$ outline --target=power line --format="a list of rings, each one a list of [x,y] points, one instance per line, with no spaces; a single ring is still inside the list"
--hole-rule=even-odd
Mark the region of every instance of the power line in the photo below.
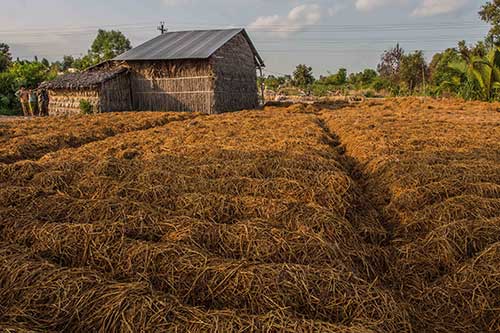
[[[288,32],[309,31],[313,32],[322,31],[343,31],[347,30],[356,32],[361,31],[372,31],[375,29],[381,31],[399,31],[439,29],[452,29],[463,30],[465,26],[468,29],[487,29],[488,25],[479,23],[475,21],[464,21],[460,22],[448,22],[412,23],[390,24],[364,24],[360,25],[348,24],[320,24],[298,25],[276,24],[243,24],[235,26],[246,26],[250,31],[261,32]],[[154,26],[142,22],[140,23],[116,24],[110,24],[90,26],[68,26],[57,28],[44,28],[16,30],[0,30],[0,34],[43,34],[68,32],[74,33],[94,31],[95,29],[106,28],[125,28],[130,30],[139,29],[149,29]],[[229,24],[203,24],[193,23],[189,26],[232,26]],[[319,30],[303,30],[311,28],[330,28]],[[173,26],[180,25],[184,25],[177,23],[172,23]]]
[[[341,52],[381,52],[385,50],[356,48],[346,49],[343,45],[355,43],[385,44],[398,42],[405,43],[418,43],[427,45],[437,42],[444,42],[462,38],[467,39],[483,38],[481,33],[476,33],[474,29],[485,29],[487,25],[478,24],[476,20],[457,22],[407,23],[395,24],[364,24],[359,25],[349,24],[315,24],[304,26],[280,24],[264,25],[250,25],[248,30],[255,32],[257,36],[254,39],[256,43],[265,45],[274,44],[281,47],[277,49],[264,49],[260,51],[269,54],[296,53],[312,52],[323,54],[338,54],[336,47],[342,47]],[[94,26],[69,26],[54,30],[56,28],[18,31],[10,30],[0,30],[0,34],[12,34],[16,36],[35,36],[51,34],[55,37],[80,36],[94,35],[99,28],[120,28],[127,32],[153,31],[155,27],[144,22],[113,24]],[[434,33],[432,37],[424,36],[420,38],[405,39],[381,37],[363,38],[349,37],[339,38],[339,36],[359,32],[372,33],[385,32],[383,33],[414,31],[428,31],[445,30],[439,36]],[[278,33],[334,33],[334,36],[320,35],[312,38],[283,36],[278,39],[261,38],[265,32]],[[34,43],[25,42],[22,44],[34,46],[53,45],[58,41],[42,43],[38,41]],[[300,49],[290,48],[290,43],[300,42]],[[54,57],[63,55],[51,54],[37,54],[41,56],[47,56]],[[455,30],[461,32],[460,36],[449,35]],[[162,33],[166,31],[164,23],[160,26]],[[442,50],[433,50],[423,50],[427,52],[437,52]],[[330,48],[317,48],[323,45]],[[178,22],[174,25],[188,24]],[[74,54],[82,55],[84,52]],[[283,43],[288,47],[283,48]],[[217,24],[205,24],[208,26]]]
[[[263,68],[263,71],[268,73],[277,75],[286,76],[290,75],[290,73],[288,74],[277,72],[273,71]]]
[[[325,49],[287,49],[285,50],[260,50],[261,53],[275,54],[292,53],[310,53],[315,52],[311,56],[317,55],[318,53],[325,54],[338,54],[355,53],[353,52],[360,53],[381,53],[387,51],[386,49],[343,49],[338,51]],[[416,51],[431,52],[442,52],[442,49],[416,49],[414,50],[407,50],[410,52]]]
[[[320,55],[342,55],[347,53],[375,53],[380,54],[387,49],[360,49],[356,48],[352,49],[344,49],[333,50],[327,49],[290,49],[268,50],[259,50],[260,53],[265,54],[270,54],[283,55],[283,53],[315,53],[309,56]],[[20,55],[16,55],[17,57],[25,59],[29,58],[33,58],[35,55],[41,57],[62,57],[66,55],[81,56],[85,54],[83,51],[79,53],[66,54],[42,54]],[[443,52],[443,49],[430,49],[420,48],[418,49],[412,49],[406,51],[411,52],[419,50],[425,52]]]
[[[485,35],[477,35],[471,36],[454,36],[438,38],[434,38],[428,39],[429,38],[414,39],[380,39],[376,38],[368,39],[334,39],[330,38],[318,39],[302,39],[280,40],[263,40],[255,39],[255,42],[259,44],[274,44],[283,43],[298,42],[308,44],[352,44],[353,42],[360,43],[392,43],[396,42],[405,43],[410,43],[423,42],[427,43],[453,41],[455,37],[456,39],[468,37],[464,39],[475,38],[483,38]]]

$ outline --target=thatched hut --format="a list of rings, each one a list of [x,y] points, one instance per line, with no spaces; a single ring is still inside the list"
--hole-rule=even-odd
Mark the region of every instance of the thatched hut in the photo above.
[[[186,111],[201,112],[210,114],[254,108],[258,105],[257,68],[265,67],[263,61],[244,29],[220,30],[186,31],[165,33],[125,53],[110,61],[101,64],[84,73],[66,76],[48,84],[51,101],[48,114],[60,114],[61,104],[58,100],[76,100],[67,104],[73,109],[77,99],[89,96],[99,105],[95,108],[101,112],[118,111],[116,106],[120,106],[123,110],[152,111]],[[92,83],[91,87],[84,87],[76,83],[83,81],[86,76],[107,78]],[[69,82],[57,86],[56,81]]]
[[[102,112],[125,111],[131,110],[130,76],[127,69],[123,67],[115,67],[117,68],[97,69],[80,73],[72,73],[60,76],[49,82],[44,83],[39,87],[48,90],[50,99],[49,106],[49,115],[66,115],[80,113],[80,102],[83,100],[88,101],[92,107],[93,111],[97,113]]]

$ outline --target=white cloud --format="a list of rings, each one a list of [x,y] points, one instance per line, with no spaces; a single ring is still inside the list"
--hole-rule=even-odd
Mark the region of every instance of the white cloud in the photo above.
[[[167,6],[179,6],[192,4],[192,0],[162,0],[162,3],[166,5]]]
[[[330,8],[327,9],[328,16],[334,16],[341,11],[348,7],[348,2],[344,1],[337,1],[332,4]]]
[[[304,4],[294,8],[284,17],[279,15],[265,16],[258,17],[254,22],[249,25],[249,29],[260,30],[269,30],[276,33],[284,35],[302,30],[309,25],[313,25],[319,23],[322,17],[322,8],[316,4]],[[329,13],[333,15],[333,12]]]
[[[468,0],[424,0],[413,12],[413,16],[430,16],[449,13],[454,12],[462,8],[467,4]]]
[[[406,4],[408,0],[353,0],[355,1],[355,5],[357,9],[363,11],[367,11],[375,9],[381,7],[392,5],[399,5]]]

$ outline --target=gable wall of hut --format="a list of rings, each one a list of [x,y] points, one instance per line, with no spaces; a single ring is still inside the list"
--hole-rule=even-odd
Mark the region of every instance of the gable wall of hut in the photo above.
[[[100,108],[102,112],[113,112],[132,111],[132,100],[131,89],[130,76],[128,73],[120,75],[113,79],[105,82],[102,85],[100,96]]]
[[[256,66],[253,52],[246,38],[240,33],[228,42],[211,57],[211,61],[213,65],[215,80],[215,109],[218,113],[246,109],[251,109],[258,106],[258,96]]]

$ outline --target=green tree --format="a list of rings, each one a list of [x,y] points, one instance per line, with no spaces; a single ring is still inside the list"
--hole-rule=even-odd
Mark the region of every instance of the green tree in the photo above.
[[[340,68],[338,72],[335,75],[336,84],[339,85],[343,85],[347,83],[347,69],[343,68]]]
[[[279,88],[284,82],[284,80],[280,79],[280,78],[273,75],[269,75],[266,79],[265,77],[264,83],[266,88],[275,91],[277,91]]]
[[[484,42],[480,41],[478,42],[474,45],[468,46],[464,40],[458,42],[458,50],[460,54],[464,57],[477,56],[482,57],[486,56],[486,55],[491,48],[487,46]]]
[[[0,72],[2,72],[6,71],[12,62],[12,58],[9,45],[8,45],[4,43],[0,43]]]
[[[500,89],[500,47],[492,48],[485,57],[481,57],[475,55],[464,57],[461,61],[452,63],[449,66],[460,76],[457,78],[465,78],[465,82],[456,78],[449,84],[462,86],[461,96],[465,98],[472,99],[478,98],[487,101],[491,101],[497,97],[497,90]]]
[[[61,65],[61,69],[62,71],[66,71],[70,68],[74,67],[75,59],[73,56],[69,55],[64,55],[63,58]]]
[[[362,89],[370,87],[378,76],[377,72],[375,70],[371,69],[366,69],[362,72],[354,73],[350,74],[348,81],[349,84],[356,89]]]
[[[54,78],[57,72],[51,70],[40,62],[17,61],[12,63],[12,64],[7,71],[0,73],[0,113],[5,114],[14,114],[19,112],[20,106],[15,94],[16,91],[22,86],[30,88],[35,88],[42,82]]]
[[[383,91],[388,92],[394,95],[397,95],[398,91],[398,87],[394,86],[394,84],[390,81],[379,76],[375,77],[369,87],[379,92]]]
[[[362,73],[361,79],[361,83],[364,85],[368,85],[372,83],[373,81],[378,75],[376,71],[372,69],[365,69]]]
[[[98,64],[101,60],[94,58],[90,55],[86,55],[81,58],[79,58],[75,59],[71,67],[67,68],[74,68],[80,70],[84,70],[94,65]]]
[[[399,71],[400,80],[404,83],[410,92],[413,93],[417,87],[422,86],[423,80],[427,80],[428,76],[428,71],[426,62],[424,56],[423,51],[415,51],[415,52],[402,56]]]
[[[20,86],[24,86],[32,88],[36,87],[42,82],[52,78],[48,69],[42,63],[38,62],[14,62],[10,68],[8,72],[12,74],[16,78],[16,82],[17,88]]]
[[[46,68],[50,68],[50,66],[51,66],[49,61],[47,60],[49,59],[43,58],[41,62]]]
[[[314,83],[315,79],[312,73],[312,67],[310,67],[304,64],[299,64],[296,68],[293,74],[293,79],[294,85],[303,89],[309,89],[312,84]]]
[[[320,84],[324,85],[337,86],[345,85],[346,84],[348,80],[347,69],[343,68],[340,68],[337,73],[333,74],[329,74],[328,76],[321,76],[317,83]]]
[[[377,69],[381,77],[394,83],[399,83],[400,79],[400,70],[401,62],[404,56],[405,52],[398,44],[393,48],[384,52],[381,57],[381,60],[377,67]]]
[[[443,88],[446,88],[446,85],[442,85],[447,82],[451,82],[456,75],[455,71],[450,68],[451,63],[457,62],[461,60],[460,54],[457,50],[453,48],[449,48],[443,52],[435,54],[432,59],[429,65],[429,69],[430,83],[434,90],[436,94],[440,94],[443,92]],[[454,93],[458,92],[454,89],[444,89]]]
[[[122,32],[114,30],[107,31],[100,29],[98,32],[97,36],[93,42],[90,49],[89,54],[94,62],[99,62],[111,59],[131,49],[131,45],[130,41]]]
[[[16,80],[15,74],[5,71],[0,73],[0,114],[7,115],[15,114],[20,110],[20,106],[15,95],[18,87]]]
[[[487,39],[494,44],[500,44],[500,0],[494,0],[488,2],[482,6],[482,8],[479,13],[482,20],[486,22],[491,24],[491,28],[488,33]]]

